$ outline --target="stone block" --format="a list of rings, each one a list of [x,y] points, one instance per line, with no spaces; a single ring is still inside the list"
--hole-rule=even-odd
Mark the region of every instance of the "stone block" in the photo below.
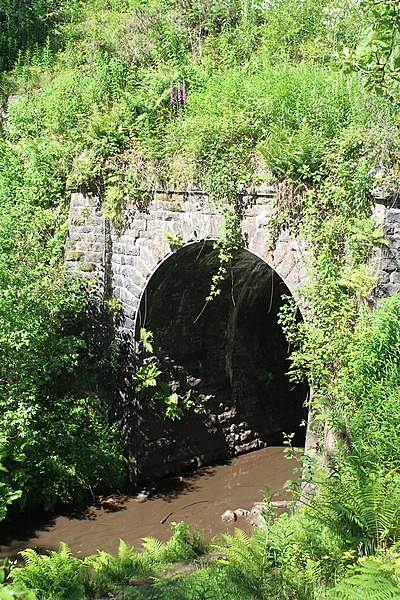
[[[399,265],[396,260],[395,260],[388,258],[383,258],[381,261],[381,270],[390,273],[399,269]]]
[[[387,210],[385,217],[385,224],[390,223],[400,223],[400,209],[399,209],[392,208]]]
[[[130,244],[126,246],[126,252],[124,253],[127,257],[129,256],[134,257],[138,257],[140,253],[140,251],[139,247],[132,245],[130,245]],[[127,260],[127,264],[131,264],[128,262]]]
[[[381,287],[383,294],[384,297],[389,297],[394,295],[399,292],[399,285],[397,284],[392,284],[390,283]]]
[[[140,256],[147,266],[148,269],[153,269],[157,264],[157,260],[152,252],[150,252],[144,244],[143,244],[140,249]]]
[[[133,282],[131,278],[127,278],[125,284],[130,293],[136,297],[136,298],[140,298],[142,292],[142,288],[138,286]]]
[[[392,272],[390,275],[390,283],[393,284],[399,284],[400,282],[400,271],[395,271],[397,272]]]
[[[102,264],[103,262],[103,254],[100,252],[94,252],[88,251],[85,256],[85,260],[94,264]]]
[[[131,269],[129,275],[130,280],[137,286],[142,289],[145,287],[146,283],[146,278],[143,276],[144,275],[135,269]]]
[[[133,270],[140,274],[146,279],[150,275],[152,271],[150,270],[149,270],[148,266],[139,255],[134,257],[130,257],[133,259],[128,262],[132,268],[133,266]]]
[[[74,207],[90,207],[94,204],[93,203],[89,198],[78,192],[76,192],[71,194],[71,205]]]
[[[389,273],[384,271],[382,271],[379,277],[378,283],[378,287],[379,286],[389,283],[391,278]]]
[[[88,251],[96,253],[102,256],[105,249],[103,244],[97,244],[92,240],[94,239],[89,239],[86,244]]]
[[[77,232],[81,234],[88,234],[93,232],[93,229],[91,225],[77,225],[76,228]]]
[[[285,281],[285,280],[294,269],[296,264],[295,259],[293,252],[289,251],[283,256],[281,261],[276,264],[276,269],[281,278]]]
[[[237,445],[234,447],[236,453],[239,454],[253,450],[258,449],[260,446],[259,440],[257,439],[254,440],[250,442]]]
[[[253,433],[251,430],[247,430],[240,434],[240,442],[246,442],[250,439],[249,438],[253,437]]]
[[[127,304],[124,302],[122,302],[124,315],[132,320],[136,319],[135,318],[137,307],[137,305],[133,304]]]
[[[113,245],[113,254],[125,254],[126,252],[126,246],[123,244],[116,242],[114,242]]]

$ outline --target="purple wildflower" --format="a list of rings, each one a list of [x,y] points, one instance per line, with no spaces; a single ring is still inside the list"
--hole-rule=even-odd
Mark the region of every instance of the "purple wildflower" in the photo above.
[[[186,104],[186,90],[185,81],[183,81],[182,86],[182,98],[183,104]]]
[[[171,81],[170,86],[170,102],[173,104],[175,104],[176,101],[175,101],[173,85]]]
[[[178,102],[181,102],[182,98],[181,93],[181,87],[179,82],[178,81],[177,92],[177,98]]]

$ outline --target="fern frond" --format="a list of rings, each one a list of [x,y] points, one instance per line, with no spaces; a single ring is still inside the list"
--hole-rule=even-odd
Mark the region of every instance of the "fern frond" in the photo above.
[[[158,561],[162,561],[167,551],[167,545],[154,537],[151,536],[142,538],[142,545],[144,552],[148,554],[151,558]]]
[[[400,597],[400,581],[396,574],[396,566],[392,563],[384,563],[380,560],[374,557],[370,557],[360,562],[355,569],[355,573],[346,578],[334,588],[328,592],[326,597],[332,600],[370,600],[386,600],[395,599]]]

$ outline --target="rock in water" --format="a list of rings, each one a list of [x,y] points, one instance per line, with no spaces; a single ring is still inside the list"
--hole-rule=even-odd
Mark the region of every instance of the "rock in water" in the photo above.
[[[237,518],[235,513],[231,510],[227,510],[222,514],[221,519],[225,522],[235,522]]]
[[[145,502],[148,500],[149,492],[145,491],[141,491],[135,498],[136,502],[141,503]]]
[[[235,510],[234,513],[237,517],[245,517],[249,515],[250,511],[242,508],[239,508]]]

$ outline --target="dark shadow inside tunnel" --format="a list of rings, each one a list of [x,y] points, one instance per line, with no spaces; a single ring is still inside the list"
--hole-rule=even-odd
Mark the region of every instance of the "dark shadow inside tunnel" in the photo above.
[[[290,291],[279,276],[263,260],[246,250],[238,251],[221,286],[220,295],[211,302],[206,302],[213,274],[219,269],[218,252],[210,240],[182,247],[159,266],[149,281],[142,297],[136,325],[136,337],[138,341],[141,327],[153,332],[153,348],[161,374],[159,378],[181,397],[188,393],[205,412],[196,414],[191,410],[184,414],[181,420],[173,422],[166,420],[160,403],[150,398],[137,400],[138,411],[143,410],[138,425],[145,449],[138,463],[139,469],[145,479],[213,462],[268,445],[283,444],[283,433],[295,433],[295,445],[305,446],[305,427],[299,424],[306,419],[305,401],[307,390],[305,385],[294,385],[287,376],[289,351],[287,342],[278,323],[278,311]],[[152,417],[146,418],[145,405],[152,404]]]

